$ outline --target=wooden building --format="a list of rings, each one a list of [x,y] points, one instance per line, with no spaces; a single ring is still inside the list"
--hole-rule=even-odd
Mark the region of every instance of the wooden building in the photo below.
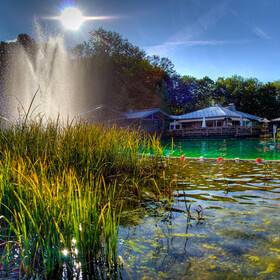
[[[132,111],[125,113],[126,119],[126,124],[132,126],[136,128],[141,128],[148,132],[149,133],[162,132],[167,129],[169,128],[169,124],[171,120],[170,116],[159,108],[154,108],[152,109],[143,110],[137,111]]]
[[[169,115],[165,113],[165,112],[158,108],[149,109],[136,111],[131,111],[124,113],[117,110],[107,105],[99,105],[92,108],[79,116],[88,122],[92,122],[96,124],[102,123],[105,124],[116,124],[122,126],[129,126],[138,129],[142,129],[149,133],[161,132],[169,129],[169,124],[171,120]]]
[[[188,136],[203,136],[218,135],[239,137],[240,136],[251,136],[259,134],[259,126],[262,122],[262,118],[242,112],[236,110],[234,104],[230,104],[228,107],[224,107],[217,105],[190,113],[178,116],[169,116],[174,120],[170,124],[170,133],[175,135]]]

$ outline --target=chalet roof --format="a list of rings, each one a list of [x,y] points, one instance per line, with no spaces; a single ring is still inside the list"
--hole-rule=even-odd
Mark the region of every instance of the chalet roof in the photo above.
[[[241,115],[243,115],[241,116],[247,118],[251,120],[262,121],[263,118],[250,114],[246,113],[236,110],[236,109],[233,103],[231,104],[225,108],[228,109],[237,113]]]
[[[169,116],[173,119],[179,120],[188,119],[199,119],[204,117],[204,118],[223,117],[231,117],[240,118],[240,114],[237,113],[226,108],[222,107],[218,105],[215,105],[210,107],[193,112],[187,114],[176,116]]]
[[[237,111],[235,112],[241,115],[246,118],[253,120],[260,121],[262,121],[263,118],[253,115],[239,111]]]
[[[187,114],[176,116],[170,116],[171,118],[176,120],[193,119],[202,119],[203,117],[207,119],[208,118],[216,118],[221,117],[238,118],[243,117],[252,120],[261,121],[262,119],[261,117],[255,116],[250,114],[235,110],[235,107],[223,107],[219,105],[215,105],[210,107],[193,112]]]
[[[145,118],[149,116],[159,112],[169,117],[170,116],[159,108],[152,108],[154,109],[149,109],[137,111],[129,112],[125,113],[125,115],[128,119],[132,119]]]

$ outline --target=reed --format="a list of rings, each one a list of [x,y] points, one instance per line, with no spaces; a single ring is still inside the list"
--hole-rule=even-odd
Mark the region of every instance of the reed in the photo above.
[[[117,176],[125,171],[136,176],[140,174],[142,169],[148,167],[146,154],[149,149],[158,158],[162,153],[159,142],[154,135],[151,139],[137,131],[123,128],[123,130],[116,126],[106,127],[87,124],[83,122],[73,122],[62,126],[59,121],[45,124],[40,118],[38,122],[32,121],[26,124],[11,125],[11,129],[2,129],[0,132],[0,143],[3,148],[0,157],[3,156],[3,151],[10,151],[13,158],[17,157],[28,158],[32,163],[36,163],[39,158],[50,166],[51,169],[59,172],[64,169],[73,168],[79,171],[79,175],[87,178],[92,173],[102,173],[107,180],[107,176]],[[139,151],[144,152],[139,155]]]
[[[117,277],[118,269],[118,229],[122,206],[119,199],[123,191],[143,184],[152,171],[161,164],[161,148],[156,137],[149,138],[139,132],[114,126],[108,127],[90,125],[83,122],[74,122],[61,125],[60,121],[45,123],[40,119],[36,121],[29,121],[25,119],[23,123],[11,124],[9,128],[1,128],[0,133],[0,212],[0,239],[4,249],[0,261],[0,265],[9,277],[16,273],[17,277],[37,277],[50,279],[57,275],[61,277],[78,277],[82,274],[83,279],[97,274],[102,278],[109,274],[112,278]],[[156,159],[147,156],[148,151],[156,155]]]
[[[3,265],[8,270],[16,264],[19,268],[19,274],[23,273],[27,278],[43,272],[46,278],[52,278],[54,272],[62,275],[65,265],[68,274],[80,273],[94,275],[99,271],[98,264],[102,264],[103,271],[108,268],[112,271],[117,269],[117,239],[119,210],[117,213],[114,207],[120,209],[116,201],[109,201],[116,196],[116,188],[109,186],[105,186],[103,178],[95,178],[90,182],[80,181],[77,177],[75,171],[70,170],[54,177],[50,177],[44,169],[42,162],[40,172],[29,164],[12,162],[9,171],[9,176],[14,179],[8,184],[1,183],[2,200],[1,205],[1,213],[6,212],[3,216],[2,227],[6,228],[9,232],[8,236],[1,236],[5,241],[5,247]],[[7,188],[13,197],[6,199]],[[103,196],[105,188],[107,197]]]

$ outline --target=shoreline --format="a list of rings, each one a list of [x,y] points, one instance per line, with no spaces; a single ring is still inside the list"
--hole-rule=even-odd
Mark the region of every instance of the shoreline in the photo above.
[[[235,162],[242,161],[254,161],[258,163],[272,162],[275,162],[280,163],[280,160],[261,159],[261,160],[262,161],[258,162],[256,157],[256,159],[246,159],[236,158],[232,159],[224,158],[218,159],[220,158],[211,158],[189,157],[184,157],[184,159],[183,159],[180,157],[174,157],[170,156],[169,159],[178,159],[182,161],[190,160],[209,161],[220,161],[218,162],[227,161],[237,161]],[[166,156],[165,157],[166,159]]]

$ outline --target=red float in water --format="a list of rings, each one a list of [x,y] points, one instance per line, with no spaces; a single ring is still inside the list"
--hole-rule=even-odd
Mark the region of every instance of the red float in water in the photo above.
[[[257,161],[259,163],[261,163],[262,159],[261,161],[261,158],[257,158],[256,162]]]
[[[222,161],[223,159],[224,158],[220,157],[219,156],[218,161]]]

